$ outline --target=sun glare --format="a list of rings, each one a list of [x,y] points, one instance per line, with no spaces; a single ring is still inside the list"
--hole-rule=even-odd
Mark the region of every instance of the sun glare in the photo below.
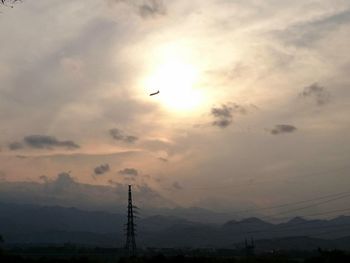
[[[147,89],[150,93],[160,91],[156,98],[163,106],[173,111],[182,112],[194,111],[203,101],[203,95],[197,86],[199,79],[199,73],[197,68],[180,57],[175,57],[173,53],[168,55],[159,64],[155,65],[154,69],[150,72],[146,78],[145,83]]]

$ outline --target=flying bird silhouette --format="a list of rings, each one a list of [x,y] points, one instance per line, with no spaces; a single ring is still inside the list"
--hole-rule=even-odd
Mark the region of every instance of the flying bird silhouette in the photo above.
[[[158,91],[150,94],[150,96],[152,96],[156,95],[160,93],[159,89]]]

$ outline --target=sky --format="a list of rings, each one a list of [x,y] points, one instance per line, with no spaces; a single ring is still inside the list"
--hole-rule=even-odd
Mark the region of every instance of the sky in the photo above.
[[[0,21],[0,196],[3,201],[103,208],[125,204],[126,184],[132,184],[139,204],[145,207],[201,207],[217,211],[236,211],[247,208],[254,209],[349,191],[350,123],[350,55],[348,45],[350,41],[350,2],[346,0],[210,0],[206,1],[126,0],[34,0],[25,0],[11,8],[1,6]],[[319,212],[349,207],[350,199],[345,199],[310,208],[302,213]],[[159,90],[159,95],[148,95]]]

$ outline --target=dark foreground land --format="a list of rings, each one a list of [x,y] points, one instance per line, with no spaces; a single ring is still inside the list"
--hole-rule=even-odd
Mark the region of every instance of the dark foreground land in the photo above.
[[[32,263],[45,263],[49,262],[58,263],[110,263],[108,262],[131,263],[175,263],[179,262],[190,263],[256,263],[266,263],[270,262],[277,263],[333,263],[333,262],[346,263],[350,262],[350,253],[345,251],[337,250],[333,250],[301,251],[272,251],[255,255],[245,255],[244,251],[230,250],[190,250],[192,249],[183,250],[167,249],[140,251],[138,257],[131,257],[125,256],[124,251],[118,249],[96,248],[60,247],[50,247],[24,248],[17,247],[9,249],[2,249],[0,252],[0,262],[9,263],[25,262]]]

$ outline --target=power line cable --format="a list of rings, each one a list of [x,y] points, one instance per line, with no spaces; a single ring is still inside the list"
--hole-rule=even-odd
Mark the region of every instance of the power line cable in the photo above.
[[[350,197],[350,194],[348,194],[339,197],[327,200],[323,202],[320,202],[315,204],[309,205],[305,207],[300,208],[287,211],[283,211],[282,213],[275,214],[271,216],[260,216],[261,218],[266,219],[272,219],[272,220],[276,219],[275,216],[282,214],[288,213],[292,211],[302,210],[308,208],[309,208],[320,205],[338,200],[345,198]],[[298,225],[307,224],[313,221],[307,221],[305,222],[300,222],[293,225],[293,226]],[[325,214],[329,214],[330,211],[328,211],[321,213],[316,213],[319,215]],[[244,224],[248,222],[243,221],[239,221],[241,222],[236,222],[236,224]],[[286,218],[279,218],[280,220],[285,219],[289,219],[289,217],[284,217]],[[350,209],[345,209],[342,211],[346,211],[350,210]],[[343,210],[339,210],[337,211],[341,211]],[[291,226],[286,226],[289,227]],[[332,212],[334,212],[333,210]]]
[[[327,201],[320,202],[313,204],[302,207],[297,208],[289,210],[283,211],[279,213],[274,214],[268,217],[272,217],[280,215],[287,214],[291,212],[293,212],[303,210],[317,206],[321,205],[335,201],[340,200],[345,198],[350,197],[350,194],[345,195],[339,196],[338,197],[326,200]]]
[[[346,192],[341,192],[333,194],[329,194],[324,196],[320,196],[315,198],[304,200],[293,202],[286,203],[273,206],[257,208],[253,209],[255,208],[245,210],[235,211],[237,213],[243,213],[255,211],[268,210],[273,209],[286,207],[296,205],[320,200],[338,196],[346,194],[350,194],[350,191],[344,191]]]

